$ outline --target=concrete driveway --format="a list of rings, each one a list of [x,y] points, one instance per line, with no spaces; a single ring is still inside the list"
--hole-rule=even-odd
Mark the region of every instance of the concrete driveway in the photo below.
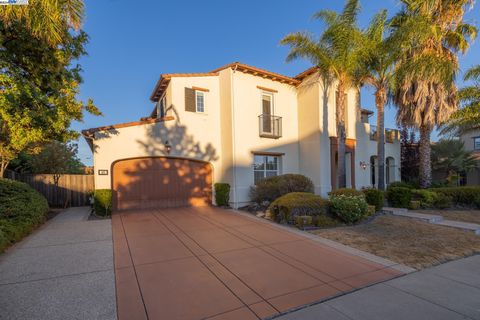
[[[399,276],[402,272],[383,263],[351,254],[340,248],[321,243],[312,238],[265,221],[227,210],[209,207],[137,211],[113,214],[112,221],[118,316],[120,320],[129,319],[243,319],[263,319],[305,305],[324,300],[356,289]]]

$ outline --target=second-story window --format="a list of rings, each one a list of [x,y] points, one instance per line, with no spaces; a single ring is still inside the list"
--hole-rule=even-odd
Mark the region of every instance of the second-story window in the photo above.
[[[200,112],[201,113],[205,112],[205,97],[204,92],[200,91],[195,91],[196,101],[196,112]]]
[[[271,117],[273,114],[273,94],[266,93],[262,93],[262,103],[263,125],[263,131],[266,133],[271,133],[272,131],[272,124]]]
[[[479,137],[475,137],[473,138],[474,140],[474,150],[480,150],[480,135]]]

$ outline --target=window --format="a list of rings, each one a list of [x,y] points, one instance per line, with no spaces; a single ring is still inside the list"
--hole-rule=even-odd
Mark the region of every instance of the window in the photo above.
[[[278,156],[258,155],[254,155],[254,182],[256,185],[258,181],[265,178],[279,175],[279,167],[280,157]]]
[[[473,138],[474,140],[474,150],[480,150],[480,137],[475,137]]]
[[[196,99],[196,112],[205,112],[204,96],[204,92],[200,91],[195,91]]]
[[[162,95],[164,96],[158,101],[157,106],[157,116],[158,118],[162,118],[165,117],[166,113],[166,95]]]

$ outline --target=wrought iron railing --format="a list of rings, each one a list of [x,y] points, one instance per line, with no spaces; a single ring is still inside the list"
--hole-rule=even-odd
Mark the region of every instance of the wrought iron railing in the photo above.
[[[260,137],[270,138],[277,139],[282,137],[282,117],[267,114],[263,114],[258,117],[259,119],[259,133]]]

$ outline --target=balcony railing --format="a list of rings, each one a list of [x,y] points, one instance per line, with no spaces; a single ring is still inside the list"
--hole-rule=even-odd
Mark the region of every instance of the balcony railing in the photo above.
[[[282,117],[267,114],[263,114],[258,117],[259,119],[259,135],[260,137],[277,139],[282,137]]]
[[[399,130],[386,128],[385,131],[385,141],[388,143],[394,143],[397,138],[398,140],[398,131]],[[378,133],[377,126],[373,125],[370,125],[370,140],[375,141],[379,140],[378,139]]]

